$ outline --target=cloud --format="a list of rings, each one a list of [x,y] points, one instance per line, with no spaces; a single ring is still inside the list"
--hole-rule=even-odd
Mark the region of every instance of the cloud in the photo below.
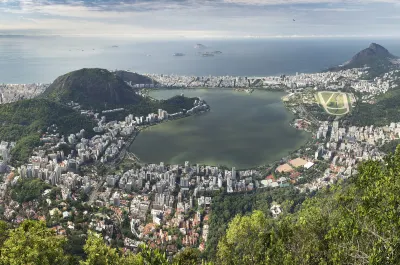
[[[4,31],[28,30],[34,32],[47,32],[55,34],[96,35],[112,36],[117,35],[141,37],[148,36],[230,37],[242,37],[247,36],[258,37],[288,37],[299,36],[303,37],[324,36],[353,36],[373,34],[400,34],[394,25],[388,25],[381,23],[383,19],[378,17],[397,17],[400,10],[400,6],[394,5],[399,0],[117,0],[91,0],[87,1],[59,0],[0,0],[0,29]]]
[[[226,3],[234,4],[249,5],[289,5],[312,4],[355,4],[378,3],[399,3],[398,0],[222,0]]]

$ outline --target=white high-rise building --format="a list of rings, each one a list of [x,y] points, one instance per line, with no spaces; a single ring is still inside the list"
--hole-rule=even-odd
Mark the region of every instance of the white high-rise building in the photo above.
[[[232,179],[236,179],[236,168],[234,167],[232,167],[232,172],[231,173]]]
[[[115,192],[113,196],[113,202],[114,206],[119,206],[120,204],[120,196],[118,192]]]

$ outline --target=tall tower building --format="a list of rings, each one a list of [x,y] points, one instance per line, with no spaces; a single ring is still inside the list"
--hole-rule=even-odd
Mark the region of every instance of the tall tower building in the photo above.
[[[236,168],[234,167],[232,167],[232,173],[231,171],[232,179],[236,179]]]

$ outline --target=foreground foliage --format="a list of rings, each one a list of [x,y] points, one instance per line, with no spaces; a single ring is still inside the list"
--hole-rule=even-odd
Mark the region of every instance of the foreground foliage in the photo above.
[[[112,248],[106,245],[101,235],[89,231],[84,250],[86,255],[85,259],[78,262],[72,256],[65,252],[67,241],[66,237],[56,235],[55,231],[46,227],[45,222],[32,221],[28,220],[23,222],[19,227],[12,229],[4,222],[0,222],[0,265],[52,265],[56,264],[61,265],[143,265],[167,265],[171,264],[165,254],[142,245],[141,245],[138,255],[131,252],[124,253],[118,249]],[[178,255],[172,264],[177,265],[186,265],[207,264],[200,261],[198,251],[188,249]]]
[[[385,158],[385,162],[369,161],[360,166],[358,176],[348,182],[327,189],[320,195],[305,201],[298,212],[291,214],[287,214],[277,219],[268,218],[261,211],[255,211],[251,216],[237,216],[230,224],[226,234],[219,243],[217,256],[220,264],[400,264],[400,199],[399,195],[400,185],[400,148],[396,153]]]

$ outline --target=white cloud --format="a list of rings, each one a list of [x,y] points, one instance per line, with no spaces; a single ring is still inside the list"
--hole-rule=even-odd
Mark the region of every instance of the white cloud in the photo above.
[[[274,37],[293,37],[355,36],[371,34],[400,34],[394,25],[387,25],[379,24],[379,17],[397,17],[400,9],[394,5],[381,4],[376,3],[391,3],[395,0],[361,0],[323,0],[216,0],[212,2],[208,0],[193,0],[171,1],[165,0],[128,2],[124,0],[114,5],[108,4],[103,0],[93,5],[84,4],[80,1],[73,1],[51,4],[42,0],[21,0],[15,5],[16,0],[0,0],[0,30],[7,31],[28,30],[34,32],[40,31],[55,34],[95,35],[141,37],[164,37],[168,36],[207,37],[241,37],[245,36]],[[15,3],[12,5],[1,5],[7,1]],[[264,7],[259,8],[259,5],[271,5]],[[293,5],[298,3],[310,5]],[[311,5],[317,2],[321,5]],[[375,3],[372,7],[369,3]]]
[[[226,3],[234,4],[251,5],[285,5],[306,4],[356,4],[379,3],[391,3],[398,4],[400,0],[222,0]]]

